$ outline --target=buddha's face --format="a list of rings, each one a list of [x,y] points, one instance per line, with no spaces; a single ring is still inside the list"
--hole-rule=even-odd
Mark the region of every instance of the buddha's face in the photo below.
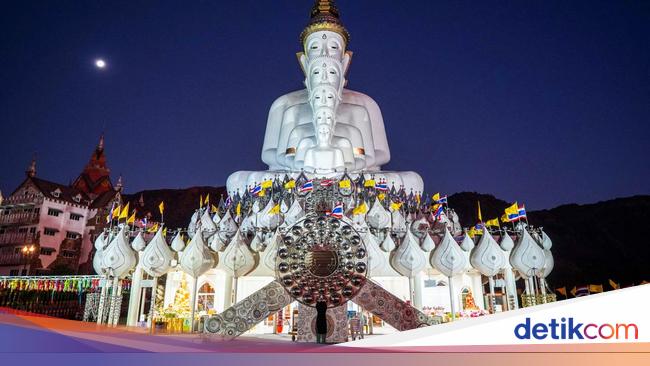
[[[319,31],[310,34],[304,41],[305,53],[308,59],[312,59],[316,57],[323,56],[331,57],[340,61],[342,60],[345,53],[345,42],[342,36],[336,32],[328,31]]]
[[[326,124],[330,126],[334,126],[335,122],[334,115],[334,110],[329,108],[323,107],[324,108],[319,108],[314,111],[314,123],[317,127],[323,124]]]
[[[328,108],[334,110],[336,109],[340,100],[339,94],[337,89],[330,85],[319,85],[312,89],[309,95],[309,101],[314,112],[321,108]]]
[[[311,75],[313,64],[322,61],[315,61],[323,59],[332,61],[333,64],[338,62],[337,71],[341,76],[339,77],[343,80],[350,62],[352,53],[345,50],[346,46],[344,39],[340,34],[330,31],[319,31],[311,34],[306,38],[303,44],[304,51],[297,54],[301,67],[307,78],[307,83]]]
[[[326,123],[322,123],[317,125],[317,135],[318,145],[322,147],[328,146],[330,145],[331,135],[332,134],[331,129],[331,125],[330,125]]]
[[[308,90],[313,91],[318,85],[330,85],[335,88],[336,91],[340,90],[344,82],[342,71],[342,66],[340,62],[333,59],[319,57],[309,63],[308,73],[306,80]]]

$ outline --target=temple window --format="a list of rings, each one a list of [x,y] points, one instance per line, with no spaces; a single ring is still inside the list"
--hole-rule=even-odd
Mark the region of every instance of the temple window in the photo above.
[[[52,228],[44,228],[43,233],[48,236],[52,236],[56,235],[57,230]]]
[[[52,208],[48,208],[48,215],[51,216],[58,217],[62,211],[57,209]]]
[[[208,311],[214,309],[215,297],[215,290],[210,284],[206,282],[199,289],[197,296],[197,307],[198,311]]]

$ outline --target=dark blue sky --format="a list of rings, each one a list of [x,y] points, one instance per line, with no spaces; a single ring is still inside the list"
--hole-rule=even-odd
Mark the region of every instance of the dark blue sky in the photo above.
[[[548,208],[566,202],[588,202],[650,192],[650,3],[646,1],[436,1],[340,0],[339,7],[352,39],[349,48],[355,52],[347,86],[372,96],[382,109],[392,154],[388,169],[419,171],[429,191],[454,192],[468,190],[492,193],[501,198],[528,203],[529,208]],[[127,191],[200,185],[223,185],[228,174],[239,169],[263,170],[260,154],[268,107],[281,94],[301,88],[302,76],[294,54],[301,49],[297,38],[307,21],[312,0],[239,1],[12,1],[3,3],[0,21],[0,188],[6,196],[21,180],[33,152],[38,151],[38,177],[66,183],[75,177],[86,163],[101,131],[106,130],[106,150],[114,178],[123,173]],[[92,65],[96,57],[106,58],[109,68],[100,72]]]

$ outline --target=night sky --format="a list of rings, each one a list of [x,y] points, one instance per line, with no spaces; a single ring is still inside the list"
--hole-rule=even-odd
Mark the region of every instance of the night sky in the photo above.
[[[337,3],[352,38],[349,48],[354,52],[348,87],[372,96],[382,109],[393,160],[385,169],[418,171],[424,178],[427,191],[450,193],[467,190],[491,193],[505,200],[518,200],[534,210],[572,202],[584,203],[650,192],[650,2],[625,0],[599,1],[434,1],[342,0]],[[38,155],[38,175],[42,178],[68,184],[87,162],[101,132],[105,130],[107,157],[114,181],[122,173],[126,191],[224,184],[228,175],[235,170],[264,170],[260,155],[268,109],[276,97],[302,87],[302,75],[294,54],[302,48],[297,38],[307,22],[312,0],[235,1],[7,1],[0,14],[0,188],[6,197],[24,178],[24,171],[35,151]],[[92,64],[96,58],[103,57],[109,66],[101,71]]]

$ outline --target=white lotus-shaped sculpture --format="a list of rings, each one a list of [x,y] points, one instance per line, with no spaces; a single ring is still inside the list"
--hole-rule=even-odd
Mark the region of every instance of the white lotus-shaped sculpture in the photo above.
[[[134,268],[137,262],[136,254],[129,245],[126,233],[126,225],[120,229],[118,234],[114,237],[106,248],[103,253],[101,266],[106,272],[103,273],[109,273],[118,278],[123,278],[127,276],[130,270]]]
[[[400,274],[407,277],[412,277],[423,270],[426,266],[426,259],[424,253],[420,248],[417,240],[413,234],[409,231],[402,242],[391,257],[390,260],[391,266]]]
[[[138,233],[134,239],[132,240],[131,245],[132,249],[138,252],[142,251],[146,247],[146,243],[142,235],[142,232],[138,232]]]
[[[369,211],[366,216],[366,220],[369,226],[375,229],[388,229],[391,225],[391,215],[381,204],[377,197],[372,207]]]
[[[160,277],[169,271],[172,265],[172,262],[174,258],[174,252],[169,247],[163,235],[163,229],[160,228],[141,254],[140,263],[144,271],[154,277]]]
[[[227,244],[233,236],[234,236],[238,229],[237,225],[235,221],[232,217],[229,210],[221,220],[219,224],[219,229],[218,234],[222,241]]]
[[[179,256],[179,265],[182,271],[195,278],[197,278],[215,266],[218,257],[216,253],[212,253],[207,247],[202,235],[200,233],[196,233],[192,238],[189,244],[185,248]]]
[[[470,264],[482,274],[489,277],[495,275],[506,266],[506,259],[503,252],[490,233],[483,227],[483,234],[479,242],[470,255]]]
[[[209,238],[217,232],[217,226],[214,222],[210,214],[208,206],[205,210],[200,219],[201,225],[201,231],[206,239]]]
[[[446,276],[451,277],[461,273],[467,268],[467,260],[465,255],[458,244],[456,242],[447,228],[445,228],[445,232],[443,238],[430,255],[430,265]]]
[[[500,245],[501,249],[507,252],[507,251],[511,251],[514,247],[514,242],[508,233],[504,233],[501,239]]]
[[[245,239],[238,230],[230,243],[222,254],[220,266],[235,277],[240,277],[245,275],[254,269],[256,261],[255,256],[248,246]]]
[[[529,234],[527,229],[523,228],[518,241],[510,255],[510,262],[513,268],[514,268],[519,272],[522,277],[527,278],[532,276],[536,270],[540,270],[544,267],[545,259],[544,251],[542,249]]]
[[[395,210],[391,212],[392,221],[391,231],[394,236],[401,239],[405,237],[407,229],[407,225],[406,220],[400,211],[401,210]]]

